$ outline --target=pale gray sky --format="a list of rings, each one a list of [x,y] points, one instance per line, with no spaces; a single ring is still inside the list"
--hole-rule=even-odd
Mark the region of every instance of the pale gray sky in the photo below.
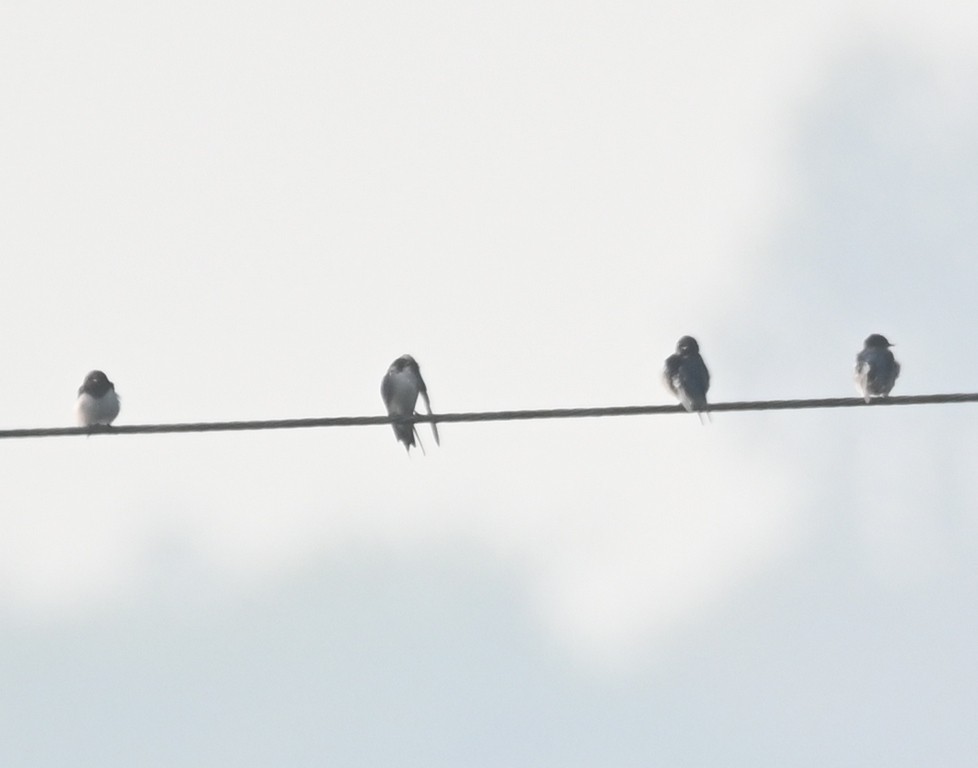
[[[508,2],[458,7],[435,2],[66,4],[41,0],[0,10],[0,251],[5,269],[0,354],[8,363],[0,427],[70,425],[74,393],[88,369],[104,368],[123,397],[119,423],[380,414],[379,380],[393,358],[408,351],[420,361],[436,411],[670,402],[658,373],[680,334],[697,335],[719,400],[853,395],[853,357],[868,333],[886,333],[904,367],[895,393],[975,391],[978,371],[969,325],[978,281],[978,13],[964,3],[704,3]],[[978,417],[971,406],[717,415],[707,428],[692,416],[444,426],[442,447],[408,459],[387,427],[271,433],[0,441],[0,761],[5,766],[423,765],[598,766],[971,765],[977,750],[976,602]]]

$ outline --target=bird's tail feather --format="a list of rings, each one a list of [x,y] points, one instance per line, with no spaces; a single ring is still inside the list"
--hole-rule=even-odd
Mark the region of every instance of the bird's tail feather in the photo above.
[[[397,440],[403,443],[406,449],[408,449],[415,444],[415,438],[414,440],[415,431],[412,424],[394,423],[392,426]]]

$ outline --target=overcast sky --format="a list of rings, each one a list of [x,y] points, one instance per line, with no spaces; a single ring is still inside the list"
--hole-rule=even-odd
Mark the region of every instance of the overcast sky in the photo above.
[[[894,394],[977,391],[978,355],[971,332],[978,282],[978,12],[968,3],[807,2],[416,2],[7,3],[0,13],[0,255],[2,262],[0,428],[71,425],[75,392],[89,369],[105,369],[123,400],[117,424],[381,414],[380,377],[400,353],[418,358],[436,411],[670,403],[659,370],[681,334],[695,335],[713,375],[712,401],[854,395],[853,359],[868,333],[885,333],[904,369]],[[407,457],[388,426],[253,433],[0,440],[0,762],[5,766],[654,766],[972,765],[978,750],[978,569],[978,415],[971,404],[825,411],[717,414],[707,427],[691,415],[442,426],[442,445]]]

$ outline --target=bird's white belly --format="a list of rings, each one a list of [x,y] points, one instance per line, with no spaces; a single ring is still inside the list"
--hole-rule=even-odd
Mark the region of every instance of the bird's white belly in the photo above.
[[[83,393],[78,397],[75,407],[76,420],[79,426],[109,425],[119,413],[119,399],[114,391],[109,391],[101,398],[96,398],[87,393]]]

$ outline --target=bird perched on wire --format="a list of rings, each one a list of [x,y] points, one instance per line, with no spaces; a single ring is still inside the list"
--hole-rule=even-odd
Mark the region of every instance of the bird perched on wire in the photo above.
[[[114,385],[107,377],[105,373],[99,370],[94,370],[87,374],[78,392],[78,396],[75,406],[75,412],[77,423],[82,427],[109,426],[119,413],[120,407],[120,400],[115,390]]]
[[[900,366],[890,349],[892,345],[882,334],[872,334],[865,339],[863,348],[856,357],[855,377],[857,385],[866,402],[869,403],[872,398],[887,397],[891,391],[900,372]]]
[[[699,413],[701,422],[703,421],[702,412],[708,408],[706,397],[710,383],[710,374],[699,352],[699,345],[692,336],[682,336],[677,343],[675,353],[666,358],[663,378],[666,385],[687,411]]]
[[[416,414],[415,408],[419,394],[423,398],[428,414],[432,413],[428,393],[417,363],[411,355],[402,355],[391,364],[382,381],[381,388],[382,397],[389,416],[394,417],[410,417]],[[392,425],[397,439],[404,444],[407,451],[414,445],[416,436],[423,453],[424,449],[414,424],[409,423],[396,423]],[[437,426],[433,421],[431,426],[436,444],[440,444]]]

